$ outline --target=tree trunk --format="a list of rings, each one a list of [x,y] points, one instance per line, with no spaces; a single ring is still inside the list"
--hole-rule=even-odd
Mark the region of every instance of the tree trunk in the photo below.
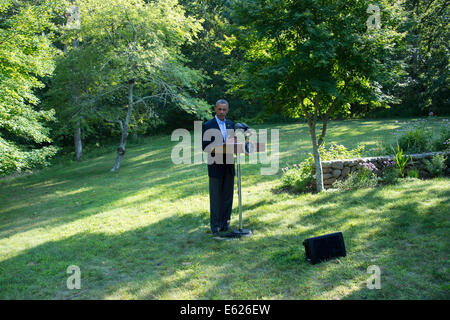
[[[122,126],[121,131],[121,137],[120,144],[117,150],[117,155],[113,168],[109,171],[113,172],[117,171],[120,167],[122,159],[125,153],[126,140],[128,135],[128,128],[124,126]]]
[[[82,155],[82,147],[81,134],[81,130],[80,119],[77,120],[74,130],[74,138],[75,156],[75,160],[79,161]]]
[[[310,127],[310,134],[312,139],[313,149],[313,154],[315,166],[316,178],[316,186],[317,192],[320,192],[324,190],[323,178],[322,173],[322,168],[320,156],[319,151],[319,147],[316,140],[315,127],[311,126]]]
[[[82,153],[81,129],[81,122],[79,117],[75,124],[74,131],[74,142],[75,160],[78,161],[81,159]],[[72,98],[75,104],[78,100],[74,93],[74,89],[72,86],[71,90]],[[78,38],[72,40],[72,46],[74,47],[78,47],[79,43]],[[65,43],[64,48],[64,52],[68,51],[67,50],[67,46]],[[70,0],[71,4],[73,4],[75,0]]]
[[[320,147],[324,142],[324,140],[326,133],[328,121],[329,120],[335,105],[336,105],[337,101],[337,97],[335,97],[329,109],[323,117],[322,121],[323,125],[322,126],[322,131],[320,136],[318,140],[318,146]]]
[[[318,113],[318,107],[320,99],[319,95],[316,96],[314,102],[314,110],[313,119],[311,119],[311,114],[309,114],[303,102],[303,97],[300,95],[298,95],[299,100],[301,109],[307,120],[311,138],[312,139],[313,153],[316,175],[316,188],[318,193],[324,190],[322,171],[321,161],[319,151],[319,146],[317,142],[316,133],[316,129],[315,131],[317,121]]]
[[[126,118],[124,124],[120,120],[119,122],[121,129],[121,137],[120,144],[117,150],[117,156],[114,165],[110,171],[113,172],[117,171],[120,167],[122,159],[125,153],[125,148],[128,135],[129,122],[130,122],[131,117],[133,109],[133,88],[135,83],[134,80],[130,80],[129,83],[129,95],[128,99],[129,101],[128,106],[128,110]]]

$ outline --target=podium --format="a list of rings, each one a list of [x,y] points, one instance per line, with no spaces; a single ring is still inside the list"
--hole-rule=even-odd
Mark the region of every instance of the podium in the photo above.
[[[239,212],[239,229],[233,231],[227,234],[226,237],[235,238],[239,238],[245,236],[251,236],[252,234],[251,230],[243,228],[242,219],[242,201],[241,182],[240,159],[240,154],[244,153],[248,155],[255,152],[265,152],[265,143],[255,143],[248,141],[244,143],[240,143],[236,142],[236,137],[234,137],[233,142],[226,142],[222,145],[216,147],[212,150],[217,154],[232,154],[236,155],[237,161],[237,169],[238,177],[237,182],[238,190]]]

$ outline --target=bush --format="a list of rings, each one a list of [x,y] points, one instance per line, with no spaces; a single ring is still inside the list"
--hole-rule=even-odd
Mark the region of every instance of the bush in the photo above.
[[[364,152],[364,145],[358,145],[355,149],[351,150],[347,149],[345,146],[341,145],[332,144],[328,150],[323,146],[319,147],[319,152],[321,159],[321,161],[325,161],[341,159],[346,159],[357,158],[361,157]],[[309,156],[310,162],[314,163],[314,158],[312,154]]]
[[[418,169],[414,168],[407,171],[407,177],[414,178],[419,178],[419,173]]]
[[[37,149],[25,150],[0,138],[0,176],[7,175],[16,172],[26,171],[34,168],[38,168],[47,166],[50,164],[49,160],[60,150],[54,146],[48,146]]]
[[[376,144],[376,146],[366,151],[364,155],[366,157],[373,157],[384,156],[392,153],[392,146],[389,144],[385,142],[381,142],[377,141]]]
[[[283,168],[283,175],[281,180],[282,182],[282,187],[291,189],[296,192],[312,191],[312,185],[313,179],[311,167],[303,163],[297,166],[295,164],[293,168]]]
[[[379,171],[373,163],[369,162],[365,163],[359,163],[358,165],[358,169],[363,177],[366,177],[372,174],[378,175],[379,173]]]
[[[387,160],[383,162],[383,167],[381,170],[381,175],[378,179],[379,183],[383,185],[396,184],[400,176],[401,175],[400,170],[396,165],[395,161],[394,161]]]
[[[348,190],[377,187],[378,181],[377,176],[372,169],[366,166],[362,165],[358,170],[352,173],[344,180],[338,180],[333,183],[331,187],[341,190]]]
[[[266,117],[262,117],[263,121],[263,123],[268,124],[288,123],[294,123],[299,121],[299,119],[289,117],[284,115],[280,113],[273,113]]]
[[[282,169],[283,174],[281,179],[283,188],[287,188],[295,191],[296,192],[303,192],[312,191],[315,189],[314,182],[314,174],[315,168],[313,155],[310,153],[308,157],[299,165],[296,164],[292,167],[286,167]],[[349,151],[345,146],[332,144],[328,150],[323,145],[319,147],[319,153],[322,161],[353,158],[361,157],[365,147],[362,144],[355,149]]]
[[[425,159],[423,160],[425,165],[426,170],[429,172],[431,177],[442,177],[446,168],[446,163],[445,163],[447,159],[443,154],[437,154],[430,160],[432,161]]]
[[[395,141],[393,145],[384,142],[380,147],[380,145],[370,150],[374,150],[377,156],[384,152],[385,155],[395,153],[395,145],[397,144],[404,152],[409,154],[436,151],[445,151],[450,149],[450,127],[448,119],[443,119],[440,125],[441,126],[440,130],[439,137],[433,140],[433,134],[435,123],[431,124],[428,119],[419,119],[415,120],[411,120],[401,124],[406,126],[394,130]]]
[[[432,131],[422,128],[418,128],[407,132],[398,138],[398,145],[405,153],[409,153],[413,154],[416,153],[420,153],[432,151],[432,146],[430,142],[432,138]]]
[[[443,128],[442,127],[439,138],[435,139],[433,143],[433,149],[437,151],[449,151],[450,149],[450,129],[447,127]]]

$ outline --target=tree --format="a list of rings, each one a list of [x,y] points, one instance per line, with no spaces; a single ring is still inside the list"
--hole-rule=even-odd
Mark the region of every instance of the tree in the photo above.
[[[74,130],[74,140],[75,156],[75,160],[80,160],[82,153],[81,130],[81,125],[82,115],[77,115]],[[68,19],[69,28],[79,28],[80,21],[79,12],[79,8],[75,6],[70,6],[68,14]],[[79,44],[78,39],[73,39],[72,43],[73,47],[78,48]],[[71,96],[74,97],[73,88],[71,87],[72,92]],[[67,46],[65,46],[64,51],[67,52]],[[71,4],[75,0],[70,0]]]
[[[56,26],[52,19],[64,11],[63,1],[40,1],[39,4],[26,1],[19,1],[5,0],[0,3],[0,173],[3,174],[24,169],[43,163],[57,152],[57,148],[47,145],[52,141],[49,137],[49,129],[45,126],[45,122],[54,120],[54,112],[50,110],[46,111],[39,108],[39,100],[33,91],[44,86],[41,78],[52,74],[54,67],[54,57],[58,54],[58,50],[51,45]]]
[[[389,102],[392,98],[384,93],[380,84],[395,75],[394,71],[398,65],[397,61],[391,59],[391,51],[395,49],[395,43],[401,41],[402,35],[396,31],[394,21],[399,12],[383,1],[381,11],[382,28],[378,29],[367,29],[369,1],[332,1],[310,0],[301,1],[279,0],[234,1],[232,19],[236,26],[225,45],[226,50],[241,50],[245,52],[245,61],[239,62],[235,71],[237,76],[232,82],[236,90],[244,91],[247,96],[261,95],[267,104],[275,99],[282,107],[282,112],[296,116],[304,116],[307,121],[311,138],[315,163],[317,191],[323,191],[322,171],[318,147],[324,143],[328,122],[337,111],[349,110],[351,103],[367,104],[372,108]],[[320,134],[316,134],[316,123],[322,118],[322,128]]]
[[[234,56],[224,54],[220,46],[228,29],[230,24],[229,15],[229,6],[228,1],[218,0],[182,0],[178,1],[186,8],[186,13],[202,21],[202,25],[203,29],[193,43],[186,44],[182,48],[184,54],[190,60],[188,65],[195,69],[201,69],[207,77],[203,85],[199,90],[199,95],[212,105],[220,98],[225,98],[230,104],[231,108],[228,117],[233,118],[252,117],[259,111],[256,104],[252,104],[251,109],[247,102],[232,94],[227,94],[228,85],[226,80],[227,74],[226,70],[232,59],[239,58]]]
[[[404,23],[404,28],[409,30],[406,38],[407,44],[404,54],[407,65],[406,69],[407,73],[406,81],[406,85],[398,90],[398,94],[403,97],[403,103],[401,107],[413,106],[418,107],[423,110],[431,110],[439,114],[450,112],[449,93],[449,77],[448,72],[449,50],[449,25],[448,21],[449,7],[449,0],[407,0],[402,4],[407,13],[407,18]]]
[[[204,78],[199,71],[186,67],[186,60],[180,51],[181,45],[188,41],[193,41],[193,37],[201,30],[200,22],[184,15],[184,11],[175,0],[163,0],[146,3],[142,0],[85,0],[74,2],[80,8],[81,28],[76,33],[101,59],[101,67],[96,69],[97,75],[94,91],[89,93],[85,100],[91,111],[106,121],[120,125],[121,136],[116,159],[111,171],[117,171],[123,158],[131,119],[138,106],[145,109],[149,117],[156,117],[159,109],[164,107],[168,102],[175,103],[181,108],[191,113],[195,113],[201,118],[205,117],[209,108],[205,102],[191,96]],[[97,104],[98,97],[107,95],[113,91],[124,94],[123,99],[119,100],[117,107],[106,110]],[[67,33],[67,41],[70,40],[71,33]]]
[[[92,112],[92,104],[106,94],[112,95],[114,90],[102,92],[96,92],[97,85],[101,80],[99,76],[102,61],[102,57],[96,49],[90,47],[88,43],[83,43],[79,46],[73,38],[74,46],[66,46],[64,53],[58,56],[55,62],[56,66],[49,84],[49,88],[45,94],[45,99],[43,104],[45,108],[55,110],[55,116],[57,121],[53,126],[53,135],[57,137],[67,135],[73,137],[75,156],[75,160],[80,160],[82,153],[82,135],[81,128],[85,134],[93,129],[89,127],[99,119],[98,115]],[[123,86],[114,88],[116,90],[120,90]]]

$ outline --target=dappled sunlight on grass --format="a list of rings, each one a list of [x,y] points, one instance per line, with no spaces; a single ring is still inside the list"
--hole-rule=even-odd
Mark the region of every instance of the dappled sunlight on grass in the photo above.
[[[75,299],[332,299],[449,297],[444,283],[448,283],[447,271],[449,192],[448,178],[429,180],[407,179],[393,186],[344,192],[330,190],[319,194],[299,194],[273,193],[273,189],[279,185],[279,175],[262,176],[259,171],[264,164],[242,164],[243,224],[255,233],[252,238],[219,242],[212,240],[209,228],[209,196],[206,164],[174,165],[170,157],[172,143],[169,135],[146,139],[143,145],[130,145],[119,172],[109,173],[116,153],[83,161],[46,169],[37,174],[0,181],[0,271],[1,298],[71,298],[74,293],[65,288],[67,265],[79,265],[83,273],[82,289]],[[348,256],[313,266],[305,261],[302,241],[307,238],[337,231],[343,231]],[[331,123],[329,140],[347,145],[355,145],[360,141],[373,141],[373,132],[388,136],[394,121],[349,121]],[[306,124],[269,125],[280,130],[280,168],[286,164],[299,163],[311,152],[309,132]],[[373,264],[381,265],[383,272],[385,290],[367,291],[367,267]],[[235,188],[231,226],[238,227],[238,196]],[[412,281],[405,293],[398,293],[403,281]],[[356,138],[345,134],[345,128],[360,135]],[[427,280],[425,288],[414,276]],[[429,265],[430,260],[443,267]]]

